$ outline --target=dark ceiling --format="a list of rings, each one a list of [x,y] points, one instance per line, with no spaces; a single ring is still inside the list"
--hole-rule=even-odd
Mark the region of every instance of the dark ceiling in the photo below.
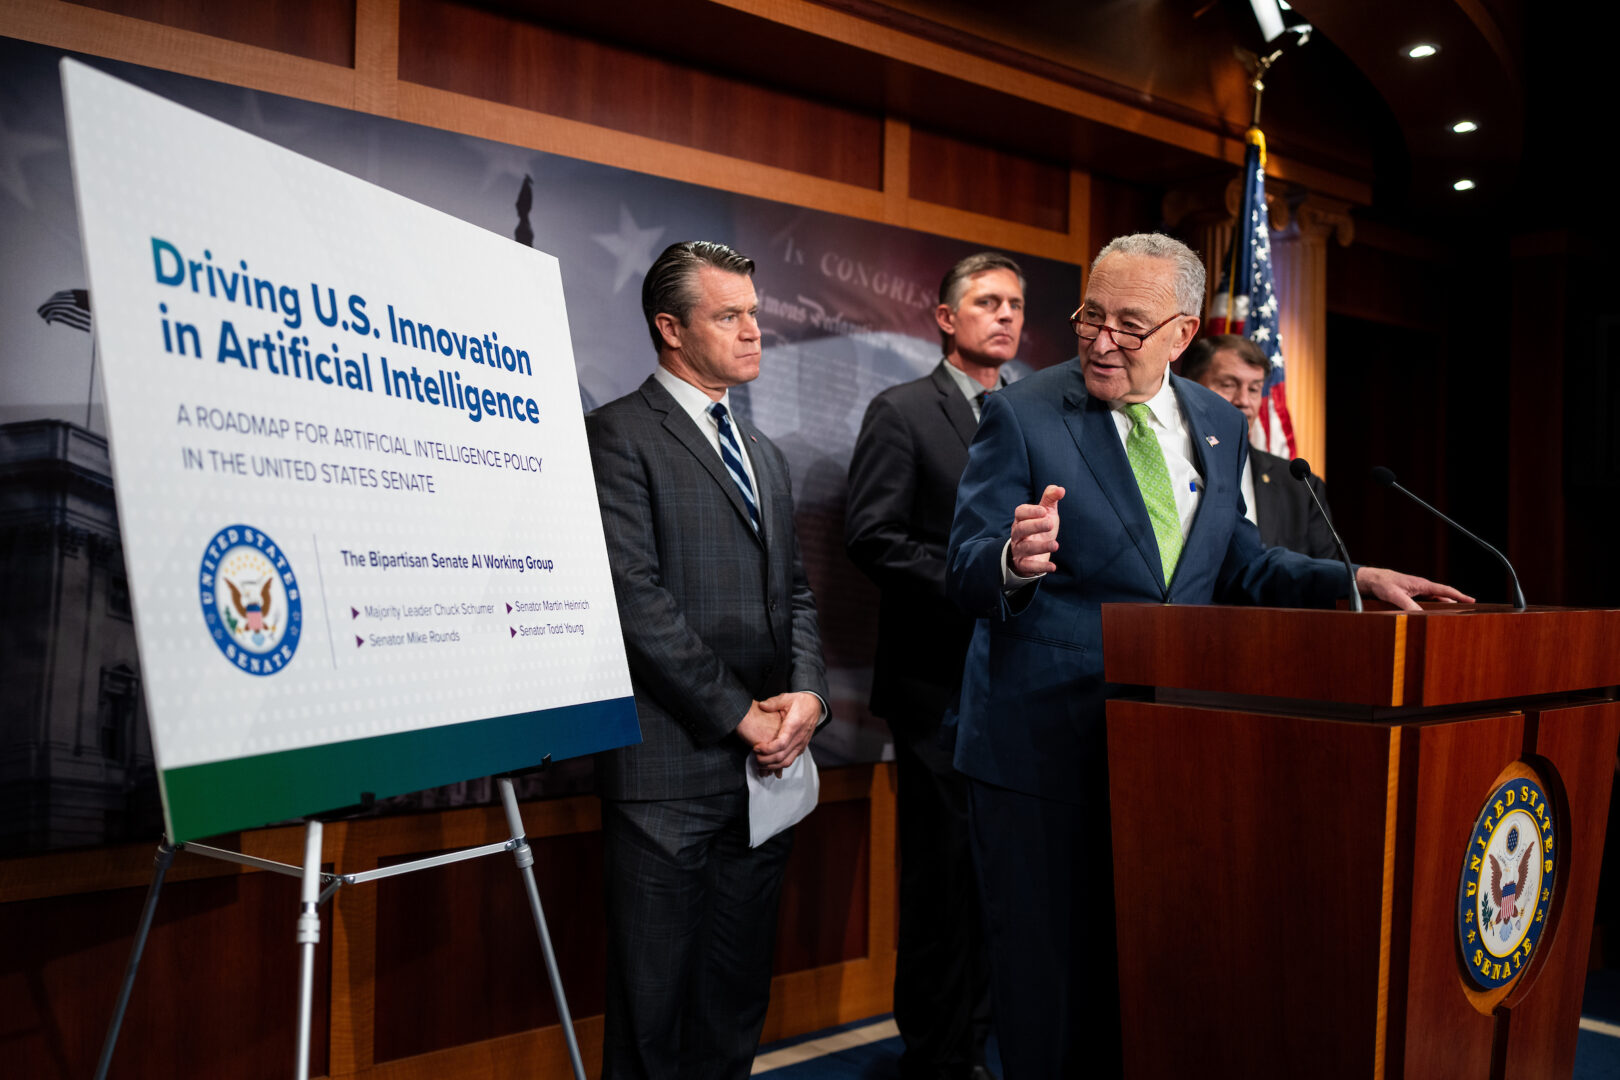
[[[1393,216],[1471,217],[1498,207],[1514,188],[1525,132],[1525,61],[1519,0],[1292,0],[1295,9],[1318,29],[1306,45],[1289,47],[1267,77],[1262,125],[1277,155],[1372,186],[1374,206]],[[1074,165],[1129,181],[1168,187],[1231,171],[1230,166],[1197,153],[898,61],[709,0],[623,0],[588,6],[573,0],[488,0],[481,4],[632,49],[684,58],[715,71],[869,112],[906,116],[915,124],[1049,161]],[[1264,48],[1248,0],[1028,0],[996,6],[977,0],[817,0],[824,5],[1230,137],[1241,137],[1251,110],[1247,79],[1233,47]],[[1421,63],[1404,57],[1404,48],[1421,40],[1439,44],[1439,54]],[[1449,124],[1466,117],[1480,125],[1471,136],[1453,135]],[[1463,176],[1476,180],[1477,190],[1459,195],[1450,185]]]

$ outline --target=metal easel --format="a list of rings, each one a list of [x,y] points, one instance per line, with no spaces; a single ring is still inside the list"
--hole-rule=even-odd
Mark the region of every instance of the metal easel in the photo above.
[[[527,841],[511,776],[497,777],[501,799],[511,834],[510,839],[372,870],[349,874],[324,873],[321,868],[323,822],[317,818],[307,818],[303,866],[297,866],[196,843],[171,844],[167,838],[158,847],[152,884],[149,889],[94,1079],[106,1079],[164,878],[178,850],[298,878],[302,884],[296,938],[301,956],[295,1080],[308,1080],[316,946],[320,937],[320,907],[341,888],[503,852],[511,852],[522,876],[544,956],[548,976],[576,1080],[586,1080],[582,1060],[535,879],[533,851]]]

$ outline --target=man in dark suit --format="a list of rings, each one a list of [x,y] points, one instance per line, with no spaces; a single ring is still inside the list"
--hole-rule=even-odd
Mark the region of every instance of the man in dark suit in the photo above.
[[[802,753],[825,714],[827,687],[814,602],[800,562],[786,461],[769,440],[731,410],[729,389],[758,377],[761,353],[752,260],[718,243],[690,242],[670,246],[647,272],[642,305],[660,365],[639,389],[589,414],[586,424],[618,606],[643,741],[600,758],[608,951],[603,1077],[607,1078],[739,1078],[748,1076],[768,1004],[778,897],[790,846],[788,831],[750,849],[748,767],[780,775]]]
[[[1023,322],[1023,277],[1016,262],[988,251],[962,259],[943,277],[936,314],[945,355],[930,375],[888,389],[872,399],[850,461],[846,540],[849,556],[882,590],[871,707],[892,728],[898,777],[898,832],[901,854],[899,929],[893,1012],[906,1048],[900,1066],[906,1080],[949,1080],[990,1076],[983,1063],[990,1022],[989,974],[967,833],[967,786],[937,738],[944,711],[954,705],[973,624],[945,595],[945,557],[956,493],[984,395],[1003,386],[1001,366],[1016,356]]]
[[[1242,491],[1248,519],[1257,525],[1264,546],[1280,546],[1321,559],[1337,558],[1337,550],[1327,521],[1317,509],[1305,484],[1312,486],[1326,511],[1327,503],[1323,482],[1313,474],[1302,483],[1292,479],[1288,461],[1251,445],[1249,468],[1243,478]],[[1225,334],[1200,337],[1189,346],[1179,361],[1180,376],[1198,383],[1224,397],[1244,414],[1253,432],[1272,362],[1254,341],[1238,335]]]
[[[1103,682],[1100,605],[1107,602],[1236,603],[1325,606],[1348,589],[1343,565],[1263,546],[1244,514],[1239,484],[1249,448],[1242,416],[1216,395],[1166,371],[1195,335],[1204,285],[1204,266],[1190,248],[1168,237],[1146,234],[1116,238],[1099,253],[1073,321],[1082,351],[1073,361],[1037,373],[988,398],[961,483],[948,553],[949,593],[978,620],[964,672],[955,763],[970,779],[970,827],[989,940],[1001,1055],[1008,1079],[1117,1076],[1121,1072],[1104,706],[1114,688]],[[1449,587],[1382,569],[1361,567],[1355,580],[1361,589],[1410,610],[1413,594],[1468,599]]]

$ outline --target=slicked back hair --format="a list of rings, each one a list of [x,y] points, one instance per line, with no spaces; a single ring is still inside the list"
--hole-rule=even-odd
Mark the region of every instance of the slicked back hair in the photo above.
[[[673,244],[666,248],[646,273],[642,288],[642,305],[650,336],[658,353],[666,347],[656,324],[656,316],[661,313],[672,315],[685,326],[700,297],[698,278],[701,268],[708,266],[729,273],[751,277],[755,269],[754,260],[721,243],[706,241],[687,241]]]
[[[1216,354],[1221,351],[1234,351],[1244,363],[1259,369],[1267,376],[1271,373],[1272,363],[1261,348],[1249,338],[1231,334],[1219,334],[1199,337],[1187,348],[1180,359],[1180,374],[1184,378],[1198,382],[1212,364]]]
[[[1100,250],[1090,267],[1093,273],[1104,258],[1114,253],[1153,257],[1169,261],[1174,267],[1173,291],[1180,314],[1202,317],[1207,273],[1199,256],[1183,242],[1162,233],[1139,233],[1119,237],[1112,240]]]
[[[1021,291],[1026,288],[1025,278],[1019,265],[1010,257],[996,252],[984,251],[968,256],[960,260],[949,269],[941,281],[939,292],[939,303],[955,312],[972,278],[987,271],[1002,269],[1010,271],[1016,276]],[[948,351],[951,346],[951,335],[941,332],[942,349]]]

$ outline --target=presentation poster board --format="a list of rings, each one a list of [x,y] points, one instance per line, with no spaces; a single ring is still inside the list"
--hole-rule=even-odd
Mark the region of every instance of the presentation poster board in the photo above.
[[[557,260],[254,137],[68,59],[61,63],[70,145],[135,624],[169,838],[183,841],[631,743],[639,736],[585,437]]]

